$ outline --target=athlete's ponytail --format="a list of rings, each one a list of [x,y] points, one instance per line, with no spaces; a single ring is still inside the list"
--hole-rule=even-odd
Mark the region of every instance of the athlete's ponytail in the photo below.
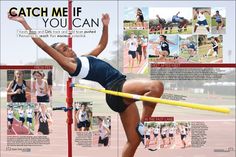
[[[167,36],[166,35],[159,35],[164,38],[165,42],[167,38]]]

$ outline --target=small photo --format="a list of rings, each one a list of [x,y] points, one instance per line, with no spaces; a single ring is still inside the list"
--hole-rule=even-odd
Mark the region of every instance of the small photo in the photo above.
[[[130,73],[143,74],[144,72],[148,67],[147,56],[148,36],[148,30],[128,30],[124,32],[124,38],[123,36],[124,43],[123,62],[123,72],[126,73]]]
[[[189,122],[156,122],[150,121],[152,122],[145,122],[144,125],[145,126],[144,131],[144,141],[145,149],[153,150],[162,149],[173,149],[186,148],[191,147],[191,126]]]
[[[74,109],[75,107],[74,115],[75,123],[74,121],[75,127],[75,131],[91,131],[92,129],[91,120],[92,122],[92,104],[94,103],[90,102],[74,102]]]
[[[193,24],[194,30],[192,31],[196,34],[208,34],[212,31],[210,30],[211,26],[211,8],[197,7],[198,8],[193,8],[193,12],[192,10],[193,16]]]
[[[7,131],[7,135],[33,135],[34,133],[35,122],[34,119],[34,104],[30,103],[9,103],[7,106],[7,127],[8,127]]]
[[[148,54],[148,58],[149,62],[167,62],[176,63],[178,62],[179,54],[179,36],[177,35],[157,35],[151,34],[153,35],[149,35]]]
[[[199,62],[202,63],[222,63],[223,61],[223,35],[199,35],[198,38],[198,48]]]
[[[50,104],[48,103],[35,103],[34,115],[35,125],[35,135],[48,135],[52,133],[52,128],[53,122],[52,118],[53,118],[52,112],[52,108]]]
[[[94,116],[93,119],[93,145],[96,146],[103,147],[107,147],[111,145],[110,139],[111,137],[111,116]]]
[[[211,9],[211,33],[214,34],[225,34],[226,32],[226,12],[225,8],[215,7]]]
[[[7,102],[17,103],[26,102],[31,102],[31,71],[29,70],[7,70]]]
[[[32,71],[32,85],[31,89],[32,95],[32,102],[34,102],[41,103],[39,102],[49,103],[50,101],[50,97],[51,97],[53,93],[52,94],[53,78],[52,71],[50,70],[36,70]]]
[[[187,148],[191,147],[191,137],[192,139],[191,130],[191,122],[177,122],[176,125],[176,148]]]
[[[176,8],[172,7],[172,8],[161,7],[159,8],[150,8],[149,11],[149,34],[192,34],[192,8],[182,7],[184,8]]]
[[[198,48],[198,40],[197,35],[179,35],[179,43],[180,49],[179,47],[180,53],[179,61],[183,63],[197,63],[199,61]]]
[[[129,7],[124,9],[124,30],[129,30],[144,29],[148,29],[148,8],[144,7],[140,8],[135,8]]]

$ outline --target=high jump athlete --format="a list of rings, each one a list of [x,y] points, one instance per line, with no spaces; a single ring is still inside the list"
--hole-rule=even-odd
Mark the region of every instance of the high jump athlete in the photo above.
[[[101,38],[97,46],[90,52],[83,55],[84,56],[77,57],[76,53],[66,44],[60,42],[56,43],[51,46],[45,43],[42,39],[38,38],[32,38],[36,45],[37,45],[44,51],[49,55],[66,71],[72,76],[77,76],[86,80],[94,81],[99,83],[105,88],[109,90],[118,91],[127,93],[136,94],[160,98],[164,90],[163,83],[159,81],[153,80],[142,79],[132,80],[126,80],[126,76],[122,74],[117,70],[107,63],[101,60],[96,57],[105,49],[108,41],[108,27],[110,19],[108,14],[103,14],[102,17],[103,29]],[[144,126],[143,124],[145,117],[150,117],[155,109],[156,103],[143,102],[143,111],[140,118],[138,110],[136,104],[135,105],[136,100],[119,97],[118,96],[106,95],[106,99],[107,103],[112,110],[119,113],[127,137],[127,141],[125,145],[122,153],[122,157],[133,157],[138,146],[143,139],[144,131]],[[11,16],[9,13],[9,19],[16,21],[22,24],[26,30],[31,30],[31,28],[22,16]],[[11,14],[17,14],[12,12]]]

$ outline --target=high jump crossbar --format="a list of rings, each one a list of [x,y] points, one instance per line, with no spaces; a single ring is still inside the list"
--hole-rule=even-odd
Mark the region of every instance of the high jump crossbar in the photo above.
[[[215,112],[226,113],[230,113],[230,109],[229,108],[213,106],[201,104],[193,103],[178,101],[171,100],[159,98],[147,96],[140,95],[127,93],[114,91],[110,90],[103,89],[99,89],[83,85],[77,83],[73,83],[72,82],[71,87],[77,87],[79,88],[91,90],[99,92],[116,96],[119,96],[125,98],[133,99],[141,101],[145,101],[155,103],[159,103],[174,106],[184,107],[189,108],[203,110],[211,111]]]

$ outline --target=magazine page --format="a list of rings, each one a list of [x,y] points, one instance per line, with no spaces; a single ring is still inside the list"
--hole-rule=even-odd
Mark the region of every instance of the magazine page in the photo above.
[[[235,1],[231,0],[181,0],[138,1],[110,0],[97,1],[89,0],[41,0],[37,1],[21,0],[5,0],[0,2],[1,11],[1,45],[0,66],[1,84],[0,119],[1,157],[23,157],[27,156],[40,157],[54,156],[59,157],[141,157],[146,156],[175,157],[235,157],[235,89],[236,77],[235,70],[236,66],[235,51]]]

